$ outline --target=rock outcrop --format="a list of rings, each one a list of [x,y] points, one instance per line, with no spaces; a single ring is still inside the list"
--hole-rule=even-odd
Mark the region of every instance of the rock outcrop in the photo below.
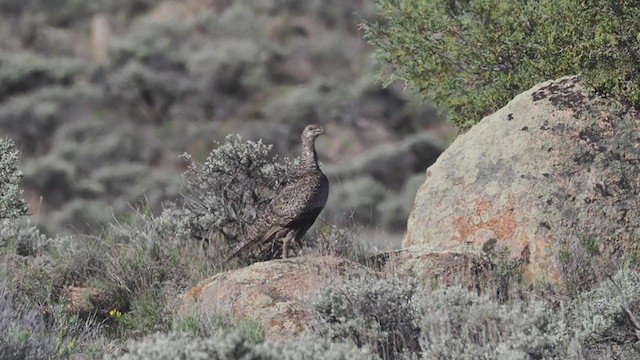
[[[503,108],[487,117],[456,140],[427,171],[427,178],[417,195],[403,242],[404,247],[422,246],[436,252],[489,252],[494,249],[507,248],[512,258],[522,262],[527,279],[555,282],[570,281],[564,277],[563,266],[580,266],[575,258],[591,254],[604,266],[640,248],[640,211],[638,193],[640,189],[640,118],[637,113],[586,91],[575,76],[540,84],[516,97]]]
[[[298,257],[294,258],[256,263],[248,267],[217,274],[189,290],[181,297],[180,312],[184,314],[195,312],[205,315],[217,315],[228,316],[237,321],[245,319],[259,320],[264,328],[267,339],[280,340],[291,338],[301,333],[306,327],[308,316],[308,310],[305,302],[308,296],[312,295],[330,283],[351,277],[372,275],[373,272],[351,261],[332,257]]]

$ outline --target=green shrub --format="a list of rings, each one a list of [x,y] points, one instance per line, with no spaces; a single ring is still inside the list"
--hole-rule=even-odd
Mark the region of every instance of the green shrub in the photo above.
[[[24,302],[30,302],[42,304],[49,304],[58,300],[65,284],[64,274],[54,260],[48,256],[24,257],[14,254],[3,255],[0,264],[0,277],[5,285],[11,288],[17,300]]]
[[[180,69],[184,67],[183,61],[179,52],[171,51],[178,49],[180,45],[188,41],[189,28],[181,24],[174,25],[162,22],[153,22],[149,21],[139,23],[129,31],[126,35],[114,42],[110,51],[110,55],[113,66],[122,67],[128,63],[140,63],[151,67],[158,70]]]
[[[215,46],[205,47],[193,52],[186,60],[188,70],[195,78],[203,90],[212,93],[218,93],[242,99],[263,89],[265,84],[268,84],[265,65],[269,51],[253,39],[231,39],[217,41]]]
[[[575,0],[514,1],[484,0],[463,1],[429,0],[379,0],[379,13],[384,20],[363,24],[367,39],[377,48],[377,58],[387,66],[383,77],[385,81],[402,80],[426,97],[432,98],[438,106],[447,111],[450,119],[461,127],[470,126],[501,107],[517,94],[542,81],[580,73],[582,78],[596,90],[609,94],[626,103],[636,105],[640,102],[639,52],[640,13],[631,2],[596,0],[587,2]]]
[[[130,341],[127,345],[123,353],[116,353],[113,359],[132,360],[136,359],[143,360],[149,360],[153,359],[162,360],[178,359],[182,358],[187,359],[201,358],[206,359],[226,359],[224,358],[236,359],[241,358],[256,351],[253,345],[237,334],[230,334],[226,336],[218,334],[218,336],[206,338],[200,338],[184,333],[173,332],[168,334],[158,333],[146,337],[138,341]]]
[[[0,220],[17,218],[26,214],[27,210],[27,206],[25,202],[22,198],[22,191],[18,185],[23,174],[17,169],[17,164],[19,160],[18,156],[18,152],[11,141],[4,139],[0,139]]]
[[[182,73],[171,69],[166,70],[161,67],[155,68],[131,60],[124,66],[115,70],[108,78],[106,86],[106,93],[109,100],[123,105],[132,119],[139,120],[143,122],[159,124],[172,120],[171,112],[176,104],[197,90],[190,79]]]
[[[53,138],[53,142],[47,155],[26,162],[24,169],[25,175],[25,186],[43,195],[43,203],[47,209],[53,209],[49,215],[42,218],[42,224],[48,231],[69,233],[74,231],[97,233],[114,218],[122,218],[131,211],[131,206],[149,206],[153,211],[160,212],[164,201],[173,200],[179,197],[179,179],[177,171],[169,175],[149,177],[150,167],[159,158],[161,151],[160,145],[145,138],[144,134],[134,130],[133,126],[124,122],[113,123],[106,120],[86,119],[63,123]],[[148,191],[150,196],[144,197]]]
[[[58,272],[63,273],[68,282],[95,289],[99,295],[89,301],[97,315],[110,320],[109,333],[112,337],[123,339],[133,336],[141,336],[157,331],[169,330],[173,315],[173,300],[189,287],[220,270],[218,263],[204,253],[201,247],[190,238],[187,222],[179,215],[168,210],[159,216],[154,216],[148,212],[132,216],[126,223],[120,222],[104,229],[99,236],[79,236],[59,241],[54,250]],[[113,309],[123,314],[115,317],[108,313]]]
[[[48,304],[57,301],[65,283],[65,273],[51,254],[62,240],[61,238],[50,238],[41,233],[36,227],[31,226],[27,223],[20,222],[13,220],[5,219],[0,221],[0,283],[10,288],[15,299],[22,302],[32,302],[42,304]]]
[[[113,208],[110,209],[108,203],[101,201],[84,200],[76,198],[61,205],[59,210],[51,211],[39,224],[47,234],[57,232],[67,234],[95,234],[99,233],[113,221],[114,213]]]
[[[562,280],[565,285],[568,294],[572,296],[576,296],[582,292],[588,290],[597,283],[601,275],[601,271],[605,268],[599,268],[596,264],[597,260],[595,254],[590,254],[577,237],[573,237],[565,239],[564,243],[556,254],[556,257]]]
[[[273,359],[299,360],[316,359],[339,360],[375,360],[380,358],[365,347],[358,347],[351,343],[336,342],[325,339],[311,338],[302,337],[282,344],[273,342],[267,343],[263,346],[265,353]]]
[[[405,283],[400,280],[362,278],[350,280],[332,285],[322,291],[311,303],[313,318],[309,324],[310,332],[315,336],[336,342],[349,341],[360,347],[368,346],[372,349],[383,359],[392,359],[401,358],[403,353],[418,352],[420,348],[417,341],[421,330],[414,324],[416,313],[413,307],[414,297],[417,293],[416,285],[412,283]]]

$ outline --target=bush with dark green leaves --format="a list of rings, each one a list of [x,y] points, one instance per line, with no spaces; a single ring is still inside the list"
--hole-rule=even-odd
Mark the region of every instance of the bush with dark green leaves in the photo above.
[[[19,159],[18,152],[13,144],[10,140],[0,138],[0,219],[8,219],[17,218],[27,213],[27,207],[25,202],[22,198],[22,191],[19,185],[22,174],[17,167]]]
[[[640,105],[640,40],[637,35],[640,31],[640,12],[634,2],[619,0],[612,1],[606,0],[580,1],[576,0],[510,1],[488,0],[455,1],[441,0],[379,0],[380,21],[363,24],[366,36],[377,49],[377,58],[387,65],[382,78],[387,82],[400,79],[448,112],[449,118],[461,127],[470,126],[504,105],[517,94],[540,82],[568,75],[579,75],[596,90],[635,106]]]

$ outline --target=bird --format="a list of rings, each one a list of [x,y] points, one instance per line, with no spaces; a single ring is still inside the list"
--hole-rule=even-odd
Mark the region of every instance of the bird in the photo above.
[[[289,249],[292,243],[298,243],[313,224],[325,205],[329,194],[329,180],[321,170],[318,163],[318,158],[315,148],[315,139],[326,132],[323,128],[315,124],[305,126],[301,136],[302,142],[302,150],[299,162],[291,178],[279,191],[259,215],[254,223],[247,232],[247,241],[233,252],[226,260],[229,261],[245,250],[258,245],[276,241],[282,238],[282,258],[287,259]]]

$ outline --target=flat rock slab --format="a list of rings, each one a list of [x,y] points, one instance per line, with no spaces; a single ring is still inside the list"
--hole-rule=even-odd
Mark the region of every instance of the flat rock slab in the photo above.
[[[207,279],[185,293],[181,298],[180,312],[186,314],[195,311],[205,315],[226,315],[237,321],[245,319],[259,320],[264,328],[267,339],[280,340],[291,338],[301,333],[306,327],[309,312],[306,304],[307,298],[331,283],[353,277],[375,275],[372,271],[352,261],[331,257],[298,257],[294,258],[256,263],[247,267],[218,274]]]

